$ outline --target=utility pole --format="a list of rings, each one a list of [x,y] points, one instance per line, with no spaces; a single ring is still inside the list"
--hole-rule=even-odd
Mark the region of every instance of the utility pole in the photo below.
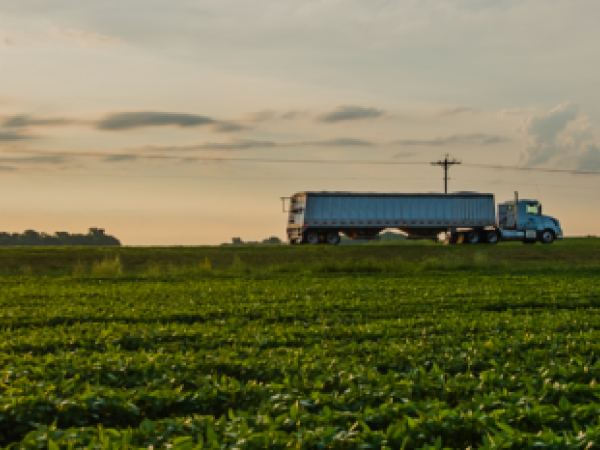
[[[455,159],[449,160],[449,156],[450,155],[446,154],[444,159],[443,160],[439,160],[436,162],[431,163],[431,165],[435,165],[443,167],[444,171],[444,193],[447,194],[448,192],[448,170],[450,166],[458,164],[461,164],[461,162]]]

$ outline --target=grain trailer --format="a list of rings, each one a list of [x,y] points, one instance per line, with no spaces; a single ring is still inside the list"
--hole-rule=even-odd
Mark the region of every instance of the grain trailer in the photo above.
[[[496,216],[494,194],[471,192],[461,192],[449,194],[427,193],[406,194],[402,193],[309,192],[299,192],[290,197],[287,232],[289,242],[295,244],[305,243],[312,244],[326,243],[334,245],[340,242],[340,233],[351,239],[375,239],[383,229],[397,229],[407,234],[411,238],[436,240],[444,232],[448,243],[487,243],[494,244],[501,240],[520,240],[524,242],[542,242],[549,243],[558,238],[562,238],[562,231],[556,219],[541,215],[541,204],[534,200],[516,200],[498,205],[498,219]]]

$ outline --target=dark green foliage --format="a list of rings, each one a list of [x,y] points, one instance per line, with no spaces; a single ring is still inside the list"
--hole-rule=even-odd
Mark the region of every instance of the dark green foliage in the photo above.
[[[237,245],[235,246],[244,245],[249,245],[253,246],[260,245],[280,245],[284,243],[277,237],[273,236],[262,240],[262,242],[254,241],[245,242],[241,238],[237,237],[232,238],[232,243],[227,243],[221,244],[222,246]]]
[[[70,234],[67,232],[57,232],[53,235],[43,233],[39,233],[33,230],[27,230],[20,234],[16,233],[12,233],[0,232],[0,246],[121,246],[120,242],[115,237],[104,234],[104,229],[91,228],[87,235],[79,234]]]
[[[23,274],[21,267],[29,267],[34,274],[53,275],[72,275],[74,266],[80,263],[89,266],[107,258],[119,257],[128,275],[146,274],[150,265],[165,267],[196,267],[208,258],[216,271],[230,268],[236,255],[256,273],[271,268],[284,272],[306,271],[318,275],[318,266],[322,264],[365,264],[374,262],[383,269],[401,259],[405,266],[451,268],[469,271],[490,269],[493,273],[497,273],[497,266],[502,267],[502,272],[527,273],[537,272],[550,273],[580,272],[600,267],[600,239],[586,239],[568,239],[549,246],[514,243],[504,243],[494,246],[481,245],[471,246],[446,246],[428,241],[402,240],[403,243],[333,247],[324,245],[306,246],[277,245],[271,246],[183,247],[138,247],[20,248],[3,248],[0,252],[0,275]],[[397,271],[403,273],[406,267],[396,265]]]
[[[536,271],[517,273],[510,268],[482,271],[477,268],[492,258],[473,257],[470,264],[453,271],[441,252],[418,261],[378,260],[375,256],[354,262],[311,264],[311,274],[248,271],[253,253],[220,249],[230,254],[227,269],[161,272],[151,275],[128,273],[126,251],[117,253],[124,261],[124,274],[117,277],[0,277],[0,445],[15,448],[174,448],[307,449],[524,448],[587,449],[600,439],[600,331],[600,282],[598,266],[577,266],[550,273]]]

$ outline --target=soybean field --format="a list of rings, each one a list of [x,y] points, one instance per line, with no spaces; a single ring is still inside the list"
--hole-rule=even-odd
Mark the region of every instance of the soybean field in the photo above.
[[[354,248],[303,247],[116,249],[7,249],[0,257],[0,447],[19,449],[56,448],[348,449],[519,448],[588,449],[600,444],[600,244],[597,239],[573,239],[551,245],[444,246],[412,243]]]

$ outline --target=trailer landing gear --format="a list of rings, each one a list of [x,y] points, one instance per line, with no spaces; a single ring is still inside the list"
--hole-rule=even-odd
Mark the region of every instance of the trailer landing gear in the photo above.
[[[453,245],[458,243],[458,234],[456,233],[450,233],[446,232],[446,234],[444,242],[445,245]]]

